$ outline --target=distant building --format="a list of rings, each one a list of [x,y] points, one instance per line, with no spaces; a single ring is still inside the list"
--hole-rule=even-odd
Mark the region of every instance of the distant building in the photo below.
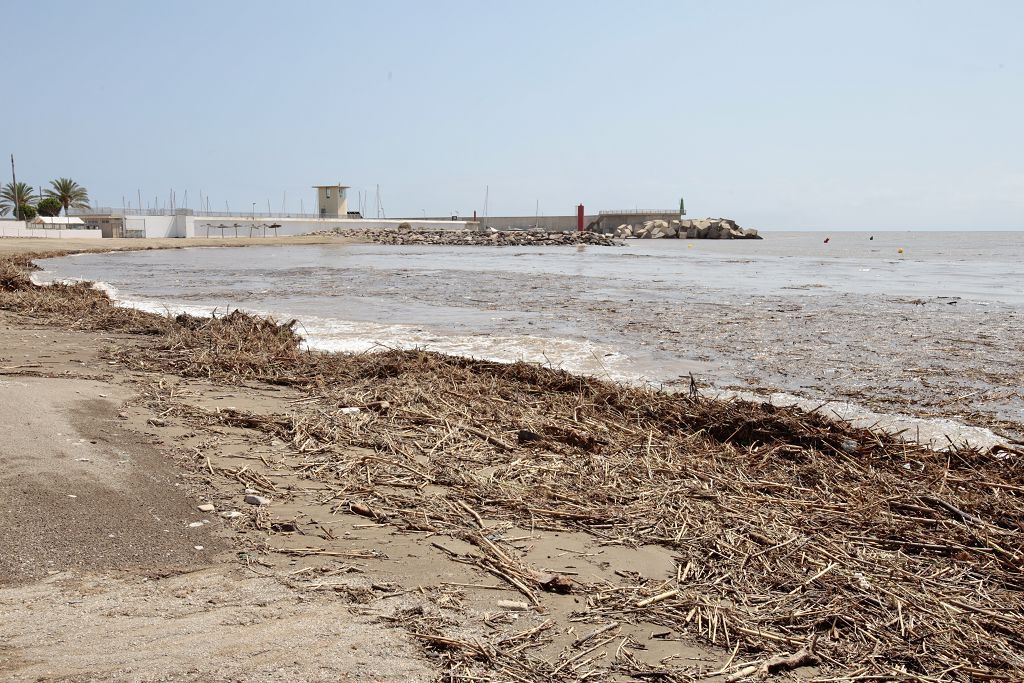
[[[119,238],[131,236],[143,236],[145,235],[130,235],[126,234],[125,225],[126,218],[122,215],[115,215],[112,210],[96,213],[85,214],[83,218],[88,228],[97,229],[101,230],[102,237],[107,238]]]
[[[267,235],[268,231],[282,235],[310,234],[332,230],[385,229],[397,230],[403,224],[430,230],[472,230],[481,227],[476,221],[455,221],[422,218],[364,218],[359,211],[348,211],[346,184],[312,186],[318,191],[316,214],[302,212],[259,213],[254,210],[231,213],[225,204],[224,212],[176,207],[168,208],[147,207],[142,209],[123,206],[119,208],[94,206],[71,212],[76,214],[71,221],[85,221],[80,227],[90,228],[97,236],[119,238],[183,238]],[[92,236],[79,232],[75,236]]]
[[[347,193],[348,186],[337,184],[333,185],[313,186],[317,189],[318,203],[318,213],[320,217],[335,218],[348,218]]]
[[[35,228],[66,229],[84,229],[87,227],[82,219],[77,217],[59,216],[54,217],[44,216],[38,216],[29,221],[29,225]]]

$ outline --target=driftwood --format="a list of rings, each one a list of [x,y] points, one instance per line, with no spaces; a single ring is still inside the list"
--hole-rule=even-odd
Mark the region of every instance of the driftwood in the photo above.
[[[813,652],[813,643],[792,654],[779,654],[767,659],[759,664],[746,666],[725,678],[726,683],[732,683],[756,676],[764,678],[777,673],[816,663],[817,659]]]

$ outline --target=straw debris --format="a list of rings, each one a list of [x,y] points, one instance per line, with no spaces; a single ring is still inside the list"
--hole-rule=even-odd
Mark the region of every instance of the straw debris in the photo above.
[[[796,409],[629,387],[522,363],[504,364],[418,351],[389,350],[352,356],[304,351],[292,321],[284,324],[238,312],[215,318],[168,318],[114,308],[102,294],[83,285],[38,288],[17,274],[27,263],[0,264],[0,307],[80,327],[150,334],[144,355],[127,348],[116,357],[128,367],[224,382],[264,382],[295,387],[307,397],[288,414],[259,415],[238,411],[180,414],[181,419],[254,428],[290,443],[301,456],[301,475],[330,485],[340,506],[398,530],[429,531],[455,560],[476,565],[535,604],[543,591],[570,591],[584,599],[573,618],[598,630],[553,661],[529,655],[547,636],[543,628],[492,642],[453,636],[444,624],[425,617],[402,620],[413,635],[445,661],[447,680],[581,680],[598,675],[597,648],[621,641],[606,669],[636,679],[687,680],[714,673],[680,664],[653,669],[632,658],[627,638],[602,625],[648,622],[734,653],[722,674],[733,680],[761,677],[816,662],[821,680],[1024,681],[1024,507],[1020,455],[951,445],[943,453]],[[584,531],[606,544],[667,547],[677,559],[675,575],[650,578],[623,572],[619,581],[587,583],[530,567],[509,539],[513,529],[545,528]],[[445,536],[472,544],[472,553],[447,550]],[[241,482],[262,483],[235,472]]]

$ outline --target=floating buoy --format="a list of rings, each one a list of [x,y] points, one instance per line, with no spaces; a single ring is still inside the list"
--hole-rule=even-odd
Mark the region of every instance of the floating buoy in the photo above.
[[[688,249],[692,249],[693,247],[693,245],[691,244],[689,244],[687,245]]]
[[[899,247],[898,252],[900,254],[904,253],[904,249]]]
[[[869,241],[873,241],[874,238],[873,235],[869,237]]]
[[[824,243],[827,244],[829,243],[830,239],[830,237],[826,237],[824,240]]]

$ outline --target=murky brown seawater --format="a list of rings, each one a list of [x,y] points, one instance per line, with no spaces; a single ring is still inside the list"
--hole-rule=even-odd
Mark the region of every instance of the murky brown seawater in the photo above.
[[[783,392],[816,400],[842,399],[881,413],[903,413],[991,427],[1019,439],[1024,427],[1024,233],[875,233],[832,233],[827,245],[820,233],[769,233],[764,241],[631,241],[623,248],[500,248],[355,245],[176,250],[82,255],[44,262],[45,277],[90,279],[107,283],[121,300],[152,308],[183,308],[199,312],[238,307],[300,320],[312,345],[325,349],[362,350],[377,345],[419,347],[502,360],[525,359],[615,379],[652,381],[672,386],[695,375],[704,387]]]

